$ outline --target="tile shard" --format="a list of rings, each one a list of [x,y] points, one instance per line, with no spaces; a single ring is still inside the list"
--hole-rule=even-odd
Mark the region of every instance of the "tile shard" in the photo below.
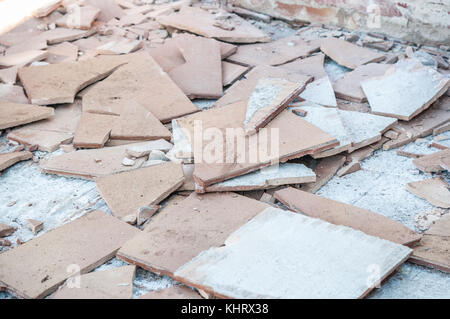
[[[131,265],[87,273],[80,276],[80,287],[74,287],[69,285],[68,282],[60,287],[51,297],[51,299],[131,299],[133,295],[133,279],[134,281],[136,267]]]
[[[4,102],[0,102],[0,130],[34,122],[48,118],[54,115],[54,109],[50,107],[45,107],[33,105]]]
[[[28,228],[32,231],[34,235],[37,235],[40,231],[44,229],[44,223],[41,221],[36,220],[32,219],[29,219],[27,220],[28,224]]]
[[[384,216],[356,206],[333,200],[289,187],[278,191],[274,193],[275,198],[294,211],[313,218],[317,218],[336,225],[340,225],[352,228],[363,232],[368,235],[387,240],[395,243],[412,247],[420,241],[421,235],[417,233],[398,222],[390,219]]]
[[[300,189],[304,191],[309,192],[314,194],[315,193],[330,180],[343,165],[346,161],[346,157],[338,154],[333,156],[327,157],[320,159],[317,165],[314,169],[316,176],[316,182],[312,183],[302,184]]]
[[[445,208],[450,208],[450,195],[449,184],[441,178],[437,177],[421,181],[413,182],[407,184],[406,187],[407,190],[420,198],[424,199],[433,205],[438,207]]]
[[[33,62],[43,60],[47,57],[48,53],[42,50],[29,50],[22,52],[4,55],[5,56],[0,56],[0,67],[8,67],[21,66],[26,65]]]
[[[333,107],[337,107],[337,103],[334,91],[330,80],[328,76],[326,76],[316,79],[311,83],[308,84],[303,92],[298,96],[302,99],[311,102],[319,104],[325,106]]]
[[[100,114],[94,114],[85,112],[81,116],[73,140],[73,146],[76,148],[102,148],[108,139],[109,139],[112,127],[112,123],[115,119],[115,116],[106,115]]]
[[[385,60],[385,55],[376,52],[359,46],[346,41],[341,39],[331,37],[321,41],[320,50],[339,64],[351,69],[356,69],[358,66],[374,62],[379,62]]]
[[[232,84],[237,80],[241,78],[249,69],[248,67],[245,67],[237,64],[231,63],[224,61],[222,61],[222,84],[223,86],[227,86]],[[1,78],[1,73],[0,76]]]
[[[17,229],[11,226],[6,224],[0,223],[0,238],[3,237],[7,237],[14,233],[16,230]]]
[[[204,251],[176,271],[174,275],[177,280],[218,297],[233,298],[355,298],[363,298],[378,284],[390,274],[408,258],[412,252],[408,247],[370,236],[347,227],[333,225],[326,222],[279,209],[270,207],[266,209],[230,235],[225,241],[225,245],[221,247],[214,247]],[[379,266],[380,276],[376,282],[367,282],[367,268],[375,264]],[[344,251],[346,258],[341,258]]]
[[[448,150],[444,150],[433,153],[432,154],[423,156],[414,160],[413,161],[414,166],[415,166],[420,170],[426,173],[436,173],[440,172],[444,170],[441,166],[441,164],[442,160],[450,158],[450,149],[446,149]]]
[[[127,155],[137,158],[146,156],[150,154],[152,150],[169,151],[173,146],[174,145],[162,139],[158,139],[160,140],[146,142],[146,143],[133,144],[129,146],[127,146],[126,151],[125,149]]]
[[[164,16],[160,16],[155,19],[165,27],[170,27],[194,33],[205,37],[214,38],[227,42],[238,43],[268,42],[270,41],[270,37],[262,31],[258,29],[245,20],[235,15],[231,14],[229,19],[235,28],[232,30],[225,30],[214,25],[216,22],[215,15],[199,8],[191,7],[183,7],[179,12]]]
[[[176,285],[169,288],[162,289],[157,291],[152,291],[139,297],[139,299],[202,299],[199,293],[190,288],[185,286]]]
[[[1,84],[0,85],[0,99],[1,101],[5,101],[15,103],[27,104],[28,100],[26,96],[22,87],[17,85]]]
[[[81,274],[89,272],[113,257],[118,249],[128,240],[139,233],[138,229],[123,222],[101,211],[94,211],[86,215],[21,245],[0,255],[0,284],[15,294],[24,298],[43,298],[56,290],[58,286],[70,277],[71,273],[67,271],[67,267],[74,264],[78,265]],[[90,248],[86,249],[87,244]]]
[[[31,159],[33,155],[31,152],[27,151],[24,151],[20,152],[12,152],[8,153],[0,154],[0,172],[13,165],[21,161],[27,160]]]
[[[361,86],[369,102],[372,112],[376,114],[393,117],[403,120],[408,121],[431,106],[437,99],[445,93],[450,86],[450,79],[429,67],[423,66],[418,60],[412,59],[409,59],[400,61],[387,70],[383,76],[370,79],[366,81],[362,82]]]
[[[56,25],[60,27],[76,29],[89,30],[94,22],[100,14],[102,12],[98,8],[88,5],[79,7],[81,6],[74,5],[74,6],[69,7],[67,14],[62,17],[56,21]]]

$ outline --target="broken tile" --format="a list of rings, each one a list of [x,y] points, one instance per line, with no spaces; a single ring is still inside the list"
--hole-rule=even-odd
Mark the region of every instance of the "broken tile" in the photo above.
[[[384,75],[386,71],[391,67],[387,64],[372,63],[367,64],[359,66],[354,70],[345,74],[342,78],[338,79],[333,85],[334,91],[337,97],[346,100],[356,102],[366,102],[367,99],[361,87],[362,82],[371,78]]]
[[[73,146],[76,148],[102,148],[108,139],[109,139],[113,123],[116,119],[116,116],[97,114],[88,113],[84,112],[79,121],[74,137],[73,142]]]
[[[358,207],[333,200],[289,187],[278,191],[274,193],[275,198],[294,211],[313,218],[317,218],[336,225],[341,225],[361,231],[368,235],[391,241],[392,242],[412,247],[421,239],[421,235],[417,233],[398,222],[390,219],[382,215]]]
[[[443,150],[431,154],[429,155],[423,156],[414,160],[413,163],[417,168],[426,173],[436,173],[442,171],[443,169],[440,164],[441,164],[442,160],[450,158],[450,150]]]
[[[379,62],[384,60],[385,56],[374,51],[364,48],[341,39],[331,37],[322,41],[320,49],[324,53],[339,64],[351,69],[355,69],[359,66],[373,62]]]
[[[186,62],[183,64],[172,69],[169,73],[170,77],[189,98],[206,98],[210,99],[221,98],[223,91],[221,58],[219,42],[211,39],[189,35],[176,36],[176,42]]]
[[[20,86],[5,84],[0,84],[0,101],[9,101],[7,102],[26,104],[28,103],[28,99],[25,95],[23,88]]]
[[[269,205],[232,193],[211,193],[203,195],[193,193],[179,204],[162,211],[153,217],[151,221],[143,232],[126,243],[117,254],[118,258],[139,266],[150,271],[171,276],[181,266],[193,258],[202,251],[211,247],[222,245],[229,234],[241,226]]]
[[[199,293],[190,288],[185,286],[176,285],[171,287],[155,291],[152,291],[143,295],[138,298],[140,299],[202,299]]]
[[[408,121],[426,109],[442,95],[446,92],[450,85],[450,80],[431,68],[423,66],[418,60],[412,59],[400,61],[391,67],[383,76],[370,79],[361,83],[364,92],[369,102],[371,109],[374,114],[389,116]]]
[[[147,142],[145,143],[133,144],[127,147],[125,151],[130,156],[137,158],[143,157],[149,155],[153,150],[168,151],[173,147],[173,145],[165,140],[161,139]]]
[[[168,123],[171,119],[199,111],[199,110],[183,93],[169,77],[159,66],[147,52],[129,55],[131,59],[129,63],[121,67],[105,80],[97,84],[84,95],[83,100],[83,110],[86,112],[119,115],[123,112],[123,108],[129,105],[129,101],[134,101],[144,107],[163,123]]]
[[[183,7],[179,12],[164,16],[157,17],[156,20],[164,26],[180,29],[206,37],[213,38],[227,42],[236,43],[270,42],[270,38],[262,31],[255,27],[247,21],[235,15],[230,15],[229,21],[232,23],[234,28],[231,30],[225,30],[214,25],[216,22],[214,14],[199,8],[189,7]]]
[[[147,21],[148,19],[148,17],[147,17],[141,13],[137,12],[139,13],[127,14],[121,17],[119,21],[119,25],[122,27],[127,27],[129,26],[141,24]]]
[[[97,29],[94,27],[89,30],[82,30],[63,28],[57,28],[43,32],[40,37],[46,40],[48,44],[56,44],[68,41],[68,42],[88,37],[92,35],[97,32]]]
[[[0,56],[0,67],[11,67],[19,65],[25,65],[31,63],[35,61],[40,61],[46,58],[47,57],[47,53],[46,51],[38,50],[29,50],[31,51],[26,51],[18,53],[8,54],[9,55]]]
[[[222,61],[222,84],[223,86],[227,86],[232,84],[237,80],[241,78],[249,69],[249,67],[245,67],[237,64]],[[0,77],[1,79],[1,75],[0,73]]]
[[[45,107],[26,104],[22,104],[6,102],[0,102],[0,130],[2,129],[9,128],[37,121],[51,117],[54,113],[54,109],[51,107]]]
[[[45,105],[65,103],[73,103],[76,94],[84,88],[108,76],[117,68],[125,62],[118,57],[99,57],[73,63],[62,63],[43,66],[33,66],[19,69],[18,75],[23,85],[32,104]]]
[[[412,250],[407,247],[371,236],[344,226],[336,226],[320,220],[270,207],[266,209],[240,228],[229,235],[223,245],[209,248],[181,267],[174,274],[177,280],[218,297],[235,298],[362,298],[410,257]],[[377,265],[378,278],[369,280],[367,274],[373,265]]]
[[[92,6],[97,8],[100,9],[100,15],[98,16],[98,20],[103,22],[107,22],[114,18],[120,18],[125,14],[121,7],[119,6],[115,0],[84,0],[84,4]]]
[[[16,83],[17,79],[17,75],[18,67],[9,67],[11,68],[0,69],[0,82],[10,85],[14,85]]]
[[[139,168],[145,162],[145,158],[137,158],[133,166],[123,166],[122,163],[123,159],[126,155],[125,150],[131,145],[120,145],[122,146],[106,147],[101,149],[81,150],[56,156],[53,157],[47,160],[41,161],[41,167],[44,173],[57,174],[81,178],[90,179],[97,177],[119,173]]]
[[[339,177],[345,176],[345,175],[353,173],[358,171],[361,170],[361,164],[358,162],[350,162],[350,163],[343,167],[338,171],[336,175]]]
[[[159,165],[139,169],[128,172],[96,178],[95,181],[99,192],[115,216],[121,218],[133,214],[137,214],[140,208],[147,206],[157,205],[184,183],[184,176],[181,164],[167,163]]]
[[[314,169],[316,176],[316,182],[312,183],[302,184],[301,186],[301,190],[312,193],[316,193],[323,186],[329,181],[344,164],[346,160],[346,157],[342,155],[336,155],[320,159],[317,165]]]
[[[0,283],[15,294],[25,298],[42,298],[55,291],[60,284],[77,272],[86,273],[96,268],[113,257],[118,249],[128,240],[138,234],[139,230],[101,211],[95,211],[44,234],[0,255]]]
[[[0,223],[0,237],[7,237],[14,233],[16,230],[17,229],[11,226],[6,224]],[[1,156],[0,154],[0,158],[1,160]]]
[[[27,220],[28,224],[28,228],[32,231],[34,235],[37,235],[37,233],[44,229],[44,223],[41,221],[36,220],[32,219],[29,219]]]
[[[246,191],[260,189],[267,189],[276,187],[281,185],[292,184],[299,184],[315,182],[316,180],[316,176],[314,172],[303,164],[291,163],[283,163],[276,166],[270,167],[244,175],[227,180],[223,182],[211,185],[206,188],[205,192]]]
[[[51,64],[69,62],[73,62],[77,61],[78,57],[78,47],[68,42],[63,42],[59,44],[51,47],[47,49],[48,55],[46,61]]]
[[[450,273],[450,253],[449,255],[450,245],[449,239],[450,235],[450,214],[446,214],[436,221],[424,235],[418,246],[414,250],[413,254],[410,259],[410,261],[421,265],[438,269],[445,272]]]
[[[91,272],[86,274],[82,274],[78,279],[79,281],[79,285],[74,284],[75,279],[70,279],[51,296],[51,299],[131,299],[133,294],[133,279],[134,281],[136,266],[123,266],[106,270]]]
[[[89,30],[92,26],[93,22],[97,19],[101,12],[98,8],[89,5],[83,6],[79,6],[75,5],[68,8],[66,15],[65,15],[56,21],[56,25],[59,27],[69,28],[76,29]]]
[[[320,79],[324,77],[328,76],[324,68],[324,63],[325,55],[320,53],[310,57],[302,59],[298,59],[294,61],[281,65],[279,67],[286,70],[299,72],[303,74],[311,76],[315,79]]]
[[[244,128],[247,135],[252,135],[256,133],[262,128],[266,126],[269,122],[287,107],[292,101],[296,99],[301,92],[305,89],[306,82],[293,82],[279,78],[264,78],[258,81],[248,101],[247,106],[246,114],[244,122]]]
[[[277,66],[294,60],[300,58],[304,58],[319,50],[320,46],[317,42],[312,41],[308,42],[303,40],[298,36],[293,35],[274,41],[268,43],[243,45],[239,46],[236,53],[227,58],[228,61],[247,66],[266,65]]]
[[[311,102],[326,106],[334,107],[338,106],[333,88],[328,76],[324,76],[324,77],[316,79],[311,83],[308,84],[303,92],[298,96],[302,99]]]
[[[136,51],[142,47],[143,42],[140,40],[135,40],[122,38],[120,39],[108,42],[96,48],[96,54],[101,55],[111,55],[128,54]]]
[[[433,205],[438,207],[445,208],[450,208],[450,192],[448,183],[442,179],[438,177],[433,178],[421,181],[413,182],[407,184],[406,189],[410,192],[419,197],[426,200]]]
[[[433,129],[433,135],[435,136],[445,132],[450,131],[450,122],[445,124],[444,124],[437,127]]]

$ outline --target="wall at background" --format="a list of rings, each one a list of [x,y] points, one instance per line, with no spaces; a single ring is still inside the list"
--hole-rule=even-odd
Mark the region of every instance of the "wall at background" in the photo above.
[[[420,0],[404,0],[400,1],[386,0],[232,0],[234,5],[282,19],[299,22],[318,22],[346,28],[381,33],[394,37],[418,43],[450,45],[450,0],[436,0],[432,1]]]

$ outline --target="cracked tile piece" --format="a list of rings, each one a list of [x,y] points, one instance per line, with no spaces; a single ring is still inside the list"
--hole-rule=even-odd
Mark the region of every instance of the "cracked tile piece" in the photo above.
[[[249,69],[249,67],[245,67],[237,64],[231,63],[224,61],[222,61],[222,84],[223,86],[227,86],[232,84],[237,80],[243,76]],[[1,73],[0,76],[1,78]]]
[[[0,154],[0,172],[13,165],[17,163],[18,162],[26,160],[31,159],[33,155],[31,152],[25,151],[21,151],[23,152],[12,152],[8,153]]]
[[[57,28],[43,32],[40,37],[46,40],[48,44],[56,44],[68,41],[68,42],[73,41],[80,39],[89,37],[97,32],[97,29],[94,27],[89,30],[81,30],[65,28]]]
[[[28,104],[22,104],[6,102],[0,102],[0,130],[34,122],[37,121],[48,118],[54,115],[54,109],[50,107],[37,106]]]
[[[360,66],[354,70],[345,74],[343,77],[334,82],[333,86],[336,97],[346,100],[360,103],[368,101],[361,87],[361,83],[372,78],[384,75],[387,70],[391,67],[389,64],[369,63],[369,64]]]
[[[444,170],[441,165],[442,160],[446,159],[450,159],[450,149],[446,149],[448,150],[444,150],[433,153],[432,154],[423,156],[414,160],[413,161],[414,166],[415,166],[420,170],[426,173],[436,173],[440,172]]]
[[[325,106],[336,107],[337,103],[334,91],[331,83],[328,76],[324,76],[324,77],[316,79],[311,83],[308,84],[303,92],[298,96],[302,99],[311,102],[319,104]]]
[[[16,230],[17,229],[11,226],[6,224],[0,223],[0,237],[7,237],[14,233]],[[1,159],[1,154],[0,157]]]
[[[133,279],[134,281],[136,267],[130,265],[99,271],[91,272],[86,274],[82,274],[79,278],[79,286],[75,285],[74,279],[70,279],[51,296],[51,299],[131,299],[133,295]]]
[[[8,54],[0,57],[0,67],[5,67],[22,66],[36,61],[40,61],[46,58],[48,54],[46,51],[38,50],[28,50],[30,51],[25,51],[17,53]]]
[[[286,70],[299,72],[303,74],[311,76],[315,79],[319,79],[328,76],[324,68],[324,63],[325,55],[321,53],[310,57],[302,59],[298,59],[288,63],[278,66],[281,68]]]
[[[375,51],[364,48],[341,39],[331,37],[322,41],[320,49],[324,53],[339,64],[351,69],[356,69],[358,66],[370,63],[383,61],[385,59],[385,55],[378,53]]]
[[[296,189],[290,187],[278,191],[274,193],[275,198],[294,211],[313,218],[317,218],[336,225],[346,226],[363,232],[368,235],[391,241],[392,242],[412,247],[420,241],[421,235],[417,233],[398,222],[390,219],[382,215],[351,205],[329,199]]]
[[[157,205],[183,184],[184,180],[184,175],[181,164],[169,163],[148,167],[112,175],[100,177],[95,179],[97,188],[100,194],[107,204],[114,216],[121,218],[138,213],[140,208],[147,206],[152,206]]]
[[[329,181],[344,164],[346,160],[346,157],[342,155],[335,155],[333,156],[327,157],[320,159],[317,165],[314,169],[316,176],[316,182],[312,183],[303,184],[299,186],[301,186],[301,190],[312,193],[316,193],[323,186]]]
[[[89,30],[92,26],[93,22],[97,19],[101,12],[98,8],[89,5],[83,6],[79,6],[75,5],[68,8],[66,15],[65,15],[56,21],[56,26],[61,27],[74,29]]]
[[[3,69],[0,69],[0,82],[5,83],[3,84],[13,85],[16,83],[17,79],[17,75],[18,67],[16,66],[12,67]]]
[[[22,87],[17,85],[1,84],[0,85],[0,100],[15,103],[28,104],[28,100],[26,96]]]
[[[193,193],[177,205],[161,211],[154,216],[143,232],[126,243],[117,254],[118,258],[148,270],[170,276],[180,267],[192,259],[202,251],[211,247],[220,246],[230,234],[264,209],[269,207],[267,204],[232,193],[211,193],[203,195]]]
[[[66,63],[52,64],[44,66],[33,66],[19,69],[18,75],[32,104],[45,105],[65,103],[73,103],[76,95],[80,91],[84,88],[108,76],[121,65],[125,63],[122,59],[114,57],[99,57],[73,63]]]
[[[156,291],[152,291],[146,294],[139,297],[139,299],[202,299],[199,293],[188,287],[184,286],[177,285],[167,288]]]
[[[418,60],[412,59],[408,59],[400,61],[387,70],[383,76],[374,78],[364,81],[361,85],[370,105],[372,112],[376,114],[393,117],[403,120],[408,121],[425,110],[441,96],[445,93],[450,86],[450,79],[431,68],[423,66]]]
[[[142,47],[143,43],[141,40],[137,40],[122,38],[120,39],[114,40],[101,45],[101,46],[97,47],[95,51],[97,55],[113,55],[128,54],[136,51]]]
[[[81,178],[90,179],[97,177],[114,174],[139,168],[145,162],[145,158],[139,158],[135,160],[135,164],[131,166],[125,166],[121,164],[126,155],[125,150],[132,145],[131,144],[125,145],[110,147],[105,147],[100,149],[82,150],[55,156],[41,162],[41,167],[44,173],[56,174]]]
[[[221,246],[216,246],[203,251],[190,261],[177,269],[174,275],[177,280],[202,290],[217,297],[228,298],[256,298],[363,298],[384,279],[409,258],[412,252],[408,247],[370,236],[347,227],[334,225],[323,221],[287,211],[271,207],[266,209],[230,235]],[[368,274],[375,264],[378,278],[371,278]]]
[[[274,188],[281,185],[292,184],[301,184],[315,182],[316,180],[316,176],[314,172],[303,164],[291,163],[283,163],[278,165],[280,166],[269,167],[244,175],[233,178],[220,183],[214,184],[206,188],[206,192],[241,191],[245,191],[261,189],[267,189]]]
[[[408,191],[421,198],[424,199],[433,205],[442,208],[450,208],[450,195],[449,184],[441,178],[437,177],[421,181],[413,182],[407,184],[406,188]]]
[[[214,38],[227,42],[236,43],[243,43],[266,42],[270,42],[270,37],[262,31],[255,27],[247,21],[233,14],[230,15],[230,19],[226,19],[233,25],[233,30],[225,30],[214,25],[217,21],[214,14],[199,8],[191,7],[183,7],[179,12],[164,16],[160,16],[155,19],[165,27],[170,27],[194,33],[205,37]]]
[[[414,250],[414,252],[409,261],[422,265],[438,269],[445,272],[450,273],[450,214],[446,214],[434,223],[428,231],[424,235],[419,245]]]
[[[175,37],[176,43],[186,62],[183,64],[172,69],[168,74],[177,85],[190,99],[199,98],[213,99],[220,98],[223,92],[222,73],[222,66],[219,42],[215,40],[186,34]]]
[[[130,101],[134,101],[144,107],[163,123],[167,123],[174,118],[200,111],[184,94],[154,60],[147,52],[128,55],[129,63],[121,67],[105,80],[97,84],[83,96],[83,111],[87,112],[117,115],[121,114]]]
[[[121,18],[125,13],[123,9],[117,4],[117,1],[113,0],[85,0],[83,5],[89,5],[97,8],[100,9],[100,15],[98,16],[98,20],[104,22],[109,22],[111,19],[116,18]]]
[[[125,242],[139,233],[138,229],[101,211],[94,211],[38,237],[31,240],[11,250],[0,254],[0,285],[4,286],[10,291],[23,298],[43,298],[57,289],[64,281],[77,272],[86,273],[92,270],[114,257],[117,251]]]
[[[102,148],[108,139],[109,139],[113,123],[116,119],[116,116],[97,114],[88,113],[84,112],[81,116],[73,139],[73,146],[76,148]]]
[[[28,228],[32,231],[34,235],[37,235],[40,231],[44,229],[44,223],[41,221],[36,220],[32,219],[29,219],[27,220],[28,224]]]
[[[236,53],[227,58],[227,60],[236,63],[247,66],[266,65],[276,66],[281,65],[299,58],[305,58],[315,51],[319,51],[320,45],[314,41],[304,41],[298,36],[290,36],[268,43],[243,45],[239,46]]]
[[[168,152],[171,148],[172,150],[173,145],[165,140],[161,139],[160,140],[145,142],[147,143],[132,144],[127,147],[126,150],[127,155],[138,158],[143,157],[148,155],[154,150],[158,150]]]
[[[78,47],[68,42],[63,42],[59,44],[51,47],[47,48],[48,56],[45,60],[51,64],[69,62],[73,62],[77,61],[78,57]]]
[[[244,122],[244,128],[247,135],[252,135],[258,132],[262,128],[266,126],[269,122],[287,107],[292,101],[296,99],[301,92],[305,89],[306,83],[304,82],[293,82],[279,78],[265,78],[258,81],[248,101],[246,114]]]

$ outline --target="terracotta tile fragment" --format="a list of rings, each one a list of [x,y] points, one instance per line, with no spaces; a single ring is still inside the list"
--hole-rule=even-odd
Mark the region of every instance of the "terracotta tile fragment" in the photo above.
[[[18,53],[9,54],[4,56],[0,56],[0,67],[11,67],[19,65],[25,65],[36,61],[40,61],[46,58],[47,57],[47,53],[46,51],[38,50],[29,50],[31,51],[26,51]]]
[[[143,42],[139,40],[134,40],[121,38],[104,44],[96,48],[96,54],[101,55],[109,55],[128,54],[138,50],[143,46]]]
[[[236,64],[223,61],[222,62],[222,82],[223,86],[227,86],[232,84],[237,80],[241,78],[249,69],[250,68],[246,67]]]
[[[361,170],[361,164],[358,162],[352,162],[343,167],[337,172],[337,176],[340,177],[356,172],[360,170]]]
[[[172,287],[150,292],[143,295],[138,298],[140,299],[202,299],[199,293],[188,287],[184,286],[177,285]]]
[[[44,234],[0,255],[0,283],[13,293],[25,298],[43,298],[51,293],[75,272],[86,273],[96,268],[113,257],[118,249],[128,240],[140,232],[138,229],[123,222],[101,211],[95,211]],[[91,248],[86,249],[87,245]]]
[[[50,30],[46,31],[39,36],[46,40],[48,44],[56,44],[68,41],[72,41],[88,37],[96,33],[98,28],[94,27],[89,30],[82,30],[63,28],[57,28]]]
[[[16,230],[17,229],[11,226],[6,224],[0,223],[0,237],[7,237],[14,233]],[[1,159],[1,154],[0,157]]]
[[[0,154],[0,172],[13,165],[17,163],[18,162],[26,160],[31,159],[33,155],[32,153],[27,151],[22,151],[24,152],[15,152]]]
[[[17,85],[1,84],[0,85],[0,100],[3,101],[9,101],[7,102],[26,104],[28,103],[28,100],[26,96],[22,87]]]
[[[342,155],[336,155],[320,159],[317,165],[314,169],[316,176],[316,182],[312,183],[309,183],[301,185],[301,190],[312,193],[316,193],[323,186],[329,181],[344,164],[346,160],[346,157]]]
[[[423,156],[414,160],[413,163],[417,168],[426,173],[436,173],[442,171],[442,169],[440,165],[441,161],[450,158],[450,150],[443,150],[431,154],[429,155]]]
[[[0,82],[5,83],[3,84],[13,85],[16,83],[17,79],[17,75],[18,67],[9,67],[11,68],[0,69]]]
[[[60,27],[76,29],[89,30],[92,26],[93,23],[100,14],[102,12],[98,8],[88,5],[80,7],[76,5],[71,7],[67,10],[67,14],[62,17],[56,21],[56,25]]]
[[[77,61],[78,57],[78,47],[68,42],[63,42],[59,44],[51,47],[47,49],[48,55],[46,61],[51,64],[69,62],[73,62]]]
[[[54,113],[54,109],[51,107],[45,107],[26,104],[21,104],[5,102],[0,102],[0,129],[3,129],[17,126],[37,121],[51,117]]]
[[[433,178],[421,181],[413,182],[407,184],[406,189],[410,192],[419,197],[426,200],[433,205],[438,207],[445,208],[450,208],[450,192],[448,183],[442,179],[438,177]]]
[[[123,10],[117,3],[115,0],[85,0],[84,3],[85,5],[89,5],[97,8],[100,9],[100,15],[98,16],[98,20],[100,21],[107,22],[114,18],[120,18],[125,14]]]
[[[173,147],[173,145],[165,140],[161,139],[160,140],[145,142],[147,143],[141,143],[133,145],[133,144],[126,148],[126,154],[133,157],[137,158],[146,156],[150,154],[153,150],[168,151]]]
[[[116,120],[116,116],[97,114],[88,113],[84,112],[81,117],[76,130],[73,141],[73,146],[76,148],[102,148],[110,136],[111,131],[113,126],[113,122]]]
[[[44,223],[41,221],[36,220],[32,219],[29,219],[27,220],[28,224],[28,228],[32,231],[34,235],[38,235],[36,234],[40,232],[40,231],[44,229]]]

